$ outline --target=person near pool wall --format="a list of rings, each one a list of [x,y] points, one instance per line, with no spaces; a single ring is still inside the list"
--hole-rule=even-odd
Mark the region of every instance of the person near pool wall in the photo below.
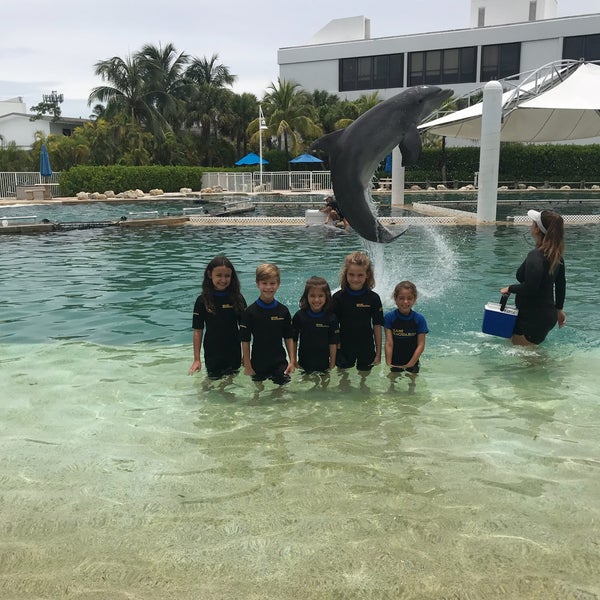
[[[528,215],[532,222],[530,231],[535,243],[535,248],[531,250],[516,272],[517,283],[501,288],[501,294],[516,294],[515,304],[519,311],[515,325],[512,342],[517,345],[536,345],[542,343],[549,332],[558,323],[559,328],[565,325],[567,318],[563,309],[566,292],[565,266],[563,257],[564,251],[564,222],[562,217],[554,211],[548,210],[541,211],[529,210]]]
[[[241,343],[239,331],[240,318],[246,307],[246,302],[240,290],[240,283],[235,269],[230,261],[222,254],[212,259],[205,269],[201,293],[195,301],[192,323],[193,331],[193,349],[194,359],[189,371],[190,375],[201,370],[202,365],[200,357],[201,348],[204,341],[204,360],[208,377],[212,379],[219,379],[223,376],[236,373],[241,366]]]

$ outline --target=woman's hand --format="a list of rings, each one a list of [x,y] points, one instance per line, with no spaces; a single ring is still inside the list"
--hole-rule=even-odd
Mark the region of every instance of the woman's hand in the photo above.
[[[565,312],[561,309],[560,308],[557,312],[557,317],[558,327],[561,328],[564,326],[567,320],[567,316]]]
[[[504,295],[510,295],[509,287],[507,286],[502,288],[501,287],[500,293]]]

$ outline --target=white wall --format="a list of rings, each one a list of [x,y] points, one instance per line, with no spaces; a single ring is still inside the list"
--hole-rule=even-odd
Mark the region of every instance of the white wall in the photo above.
[[[10,99],[0,101],[0,116],[5,115],[11,113],[21,113],[25,114],[27,112],[25,103],[23,101],[22,97],[17,97]]]
[[[484,27],[529,21],[530,7],[530,0],[471,0],[471,14],[470,23],[473,28],[478,27],[479,9],[483,8],[485,11]],[[536,0],[536,12],[535,21],[557,17],[557,0]]]
[[[47,136],[50,132],[49,122],[44,120],[29,121],[29,115],[13,114],[15,113],[0,117],[0,135],[2,135],[4,144],[14,141],[18,147],[29,149],[35,141],[35,135],[37,131],[41,131]]]

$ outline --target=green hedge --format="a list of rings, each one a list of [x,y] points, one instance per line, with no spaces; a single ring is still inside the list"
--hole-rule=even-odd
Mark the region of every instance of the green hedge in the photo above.
[[[579,181],[594,182],[600,181],[600,173],[598,167],[600,163],[600,145],[595,144],[585,145],[528,145],[512,143],[502,143],[500,152],[499,181],[566,182],[575,182]],[[446,165],[446,180],[451,181],[473,181],[474,173],[479,170],[479,147],[454,147],[445,149]],[[441,181],[442,175],[443,154],[441,149],[425,148],[419,162],[415,165],[406,168],[406,181]]]
[[[78,166],[62,172],[59,177],[60,192],[68,196],[75,196],[79,191],[103,193],[109,189],[117,193],[133,189],[140,189],[146,192],[152,189],[161,189],[165,192],[178,192],[183,186],[199,191],[202,186],[202,172],[215,169],[204,169],[199,167],[167,166]]]

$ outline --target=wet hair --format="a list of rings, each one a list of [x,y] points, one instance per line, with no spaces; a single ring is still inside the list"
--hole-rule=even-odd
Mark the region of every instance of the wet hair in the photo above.
[[[304,291],[299,301],[299,307],[303,310],[311,309],[308,300],[308,295],[311,290],[316,289],[321,289],[325,292],[326,300],[323,310],[327,311],[329,309],[331,301],[331,291],[327,281],[324,278],[316,276],[311,276],[306,282]]]
[[[235,269],[233,265],[225,255],[218,255],[211,260],[205,268],[202,289],[201,297],[208,312],[214,314],[215,310],[214,295],[215,290],[211,276],[214,269],[218,267],[225,267],[231,270],[231,280],[227,290],[230,295],[235,310],[240,314],[245,308],[246,304],[241,292],[240,282]]]
[[[542,224],[546,229],[545,235],[538,227],[541,237],[541,241],[539,247],[550,263],[550,273],[553,273],[557,265],[561,262],[564,252],[564,221],[561,215],[551,210],[542,210],[540,216]]]
[[[392,297],[395,301],[401,291],[405,290],[409,292],[413,295],[416,301],[418,295],[417,288],[415,284],[410,281],[406,280],[402,281],[395,286]]]
[[[347,278],[347,273],[350,266],[357,265],[365,268],[367,277],[366,276],[365,286],[371,291],[375,286],[374,270],[371,261],[366,253],[360,251],[356,251],[346,256],[343,267],[340,273],[340,289],[345,290],[348,285]]]
[[[280,269],[275,264],[269,263],[263,263],[256,268],[256,282],[268,280],[272,279],[276,279],[279,284],[280,282]]]

